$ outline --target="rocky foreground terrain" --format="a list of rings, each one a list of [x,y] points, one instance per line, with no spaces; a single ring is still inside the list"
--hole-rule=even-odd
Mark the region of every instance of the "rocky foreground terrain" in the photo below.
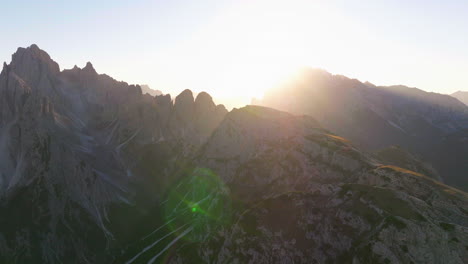
[[[8,65],[4,64],[0,79],[0,263],[465,263],[468,258],[468,194],[438,181],[445,176],[434,171],[431,166],[403,151],[392,149],[373,155],[359,149],[349,141],[324,128],[313,117],[292,114],[261,106],[248,106],[228,112],[222,105],[216,105],[208,94],[200,92],[195,99],[188,89],[173,99],[169,95],[152,96],[143,93],[140,86],[119,82],[106,75],[98,74],[90,62],[83,68],[61,70],[47,53],[34,46],[19,48]],[[442,125],[447,129],[460,126],[460,118],[452,126],[449,119]]]

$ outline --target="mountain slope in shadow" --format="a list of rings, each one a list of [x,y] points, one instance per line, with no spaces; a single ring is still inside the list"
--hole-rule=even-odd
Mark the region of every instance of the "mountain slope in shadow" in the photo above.
[[[442,176],[444,182],[468,191],[468,170],[466,156],[468,152],[468,144],[466,130],[468,126],[468,107],[451,96],[427,92],[414,88],[403,86],[378,86],[368,83],[362,83],[357,80],[338,75],[333,75],[325,71],[316,69],[305,69],[289,82],[267,92],[261,104],[298,114],[306,114],[315,118],[326,128],[340,135],[349,139],[362,148],[370,151],[374,151],[394,145],[398,145],[419,156],[425,161],[433,165]],[[456,140],[457,144],[449,143]]]

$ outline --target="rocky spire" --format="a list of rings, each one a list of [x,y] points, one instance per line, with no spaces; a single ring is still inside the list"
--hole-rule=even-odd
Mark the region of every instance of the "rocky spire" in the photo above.
[[[7,75],[8,69],[8,64],[7,66],[6,62],[4,62],[3,65],[2,71],[0,72],[0,76],[5,75]]]
[[[21,78],[33,87],[33,84],[39,84],[41,79],[45,78],[41,78],[47,75],[52,76],[56,75],[60,72],[59,65],[54,61],[51,58],[46,52],[40,49],[37,45],[34,44],[27,48],[18,48],[16,52],[12,56],[12,60],[9,66],[10,70],[12,71]]]
[[[53,73],[59,73],[59,66],[56,62],[52,60],[48,53],[40,49],[36,44],[32,44],[29,48],[18,48],[16,52],[12,56],[12,60],[11,65],[15,70],[18,74],[17,68],[20,68],[32,63],[36,65],[41,65],[46,66],[48,70],[49,70]]]
[[[97,73],[93,66],[91,62],[87,62],[85,67],[82,70],[85,72],[90,73],[97,74]]]
[[[195,107],[195,111],[197,116],[202,116],[212,112],[215,110],[216,106],[212,99],[212,98],[209,94],[205,92],[200,92],[197,96],[194,103]]]
[[[188,89],[186,89],[178,95],[175,99],[175,105],[188,103],[192,104],[194,103],[194,99],[192,91]]]
[[[189,122],[192,118],[194,114],[194,99],[192,91],[188,89],[186,89],[180,94],[175,98],[174,109],[175,114],[183,121],[185,122]]]
[[[213,105],[214,107],[214,103],[212,98],[208,93],[204,92],[200,92],[197,96],[195,100],[195,104],[198,105],[202,105],[204,104],[209,105]]]

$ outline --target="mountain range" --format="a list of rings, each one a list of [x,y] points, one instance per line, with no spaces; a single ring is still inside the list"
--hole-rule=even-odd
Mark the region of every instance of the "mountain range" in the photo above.
[[[173,98],[169,94],[153,96],[144,92],[142,86],[119,82],[104,74],[98,74],[91,63],[61,71],[57,63],[35,44],[14,53],[10,64],[4,64],[0,76],[0,227],[0,262],[5,263],[442,263],[464,263],[468,256],[468,194],[441,182],[463,187],[464,178],[460,178],[467,144],[467,107],[454,98],[403,87],[379,87],[315,70],[304,72],[298,83],[292,83],[269,93],[261,103],[268,106],[247,106],[228,112],[224,106],[215,104],[209,94],[202,92],[195,97],[189,89]],[[453,171],[443,169],[459,161]]]
[[[448,184],[464,190],[468,190],[468,106],[448,95],[426,92],[419,89],[402,86],[377,86],[370,83],[365,83],[339,75],[333,75],[323,70],[310,68],[301,70],[294,79],[267,92],[262,101],[256,103],[297,114],[306,114],[312,116],[326,128],[341,136],[349,139],[358,146],[367,151],[374,152],[393,146],[398,146],[415,155],[425,162],[430,163],[442,176],[442,180]]]

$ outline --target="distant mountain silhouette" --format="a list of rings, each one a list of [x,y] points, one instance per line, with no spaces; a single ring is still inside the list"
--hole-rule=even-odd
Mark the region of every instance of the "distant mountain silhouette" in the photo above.
[[[315,118],[328,129],[351,140],[359,146],[371,151],[388,147],[392,145],[398,145],[420,156],[435,167],[443,177],[444,182],[468,191],[468,135],[464,132],[468,127],[468,107],[451,96],[426,92],[421,90],[400,85],[384,87],[362,82],[339,75],[333,75],[323,70],[315,69],[303,69],[292,81],[267,92],[261,104],[298,114],[307,114]]]
[[[147,85],[140,85],[143,94],[148,94],[152,96],[158,96],[163,94],[160,90],[156,90],[152,89]]]
[[[450,95],[453,97],[457,98],[458,100],[462,102],[466,105],[468,105],[468,91],[458,91]]]

